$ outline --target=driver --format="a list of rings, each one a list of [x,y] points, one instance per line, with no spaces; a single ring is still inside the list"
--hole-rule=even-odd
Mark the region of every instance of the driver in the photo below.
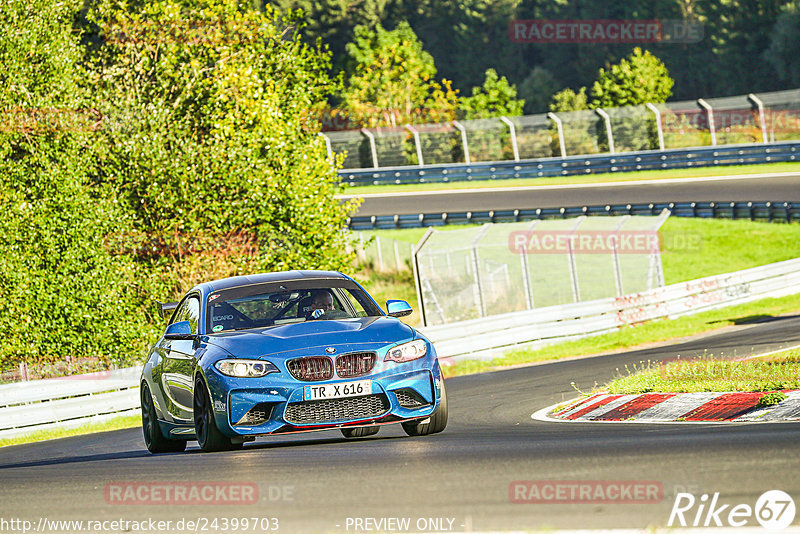
[[[334,299],[332,293],[326,289],[318,289],[312,291],[310,297],[311,297],[311,301],[309,318],[317,318],[329,311],[334,310]]]

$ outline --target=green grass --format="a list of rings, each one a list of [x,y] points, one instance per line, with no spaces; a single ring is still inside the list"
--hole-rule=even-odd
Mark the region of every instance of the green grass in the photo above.
[[[121,429],[139,427],[141,424],[141,417],[137,415],[117,417],[103,422],[89,424],[80,428],[37,431],[27,435],[13,438],[0,439],[0,447],[43,441],[54,439],[95,433]]]
[[[739,270],[800,257],[800,224],[788,224],[757,222],[741,220],[678,218],[673,216],[661,227],[662,259],[666,285]]]
[[[669,218],[661,229],[663,249],[662,258],[666,284],[672,284],[749,268],[800,257],[800,225],[717,219]],[[723,327],[754,320],[758,318],[800,311],[800,294],[776,299],[768,299],[670,320],[664,319],[624,328],[619,331],[589,338],[554,345],[535,350],[526,349],[509,351],[504,357],[487,362],[477,361],[457,362],[445,371],[448,376],[477,373],[509,366],[629,349],[647,344],[709,332]],[[409,273],[367,276],[366,288],[379,296],[394,294],[401,298],[405,295],[414,308],[418,307],[413,279]],[[417,242],[426,229],[402,229],[375,232],[383,237],[408,242]],[[407,324],[415,324],[419,317],[415,314]]]
[[[356,273],[354,277],[359,283],[363,285],[380,306],[385,309],[385,302],[390,299],[398,299],[407,300],[414,310],[412,314],[400,319],[405,323],[414,326],[418,325],[421,320],[413,275],[411,271],[404,271],[393,273],[381,273],[368,268],[363,268],[360,272]]]
[[[662,244],[662,261],[666,284],[671,284],[744,269],[800,257],[800,225],[737,220],[670,217],[659,231]],[[394,230],[379,230],[368,234],[410,243],[417,243],[428,229],[422,228],[410,228]],[[468,226],[444,226],[435,231],[448,231],[462,229]]]
[[[667,220],[660,230],[662,245],[662,261],[666,284],[672,284],[749,268],[800,257],[800,225],[758,222],[739,220],[682,218],[675,217]],[[376,298],[406,298],[414,308],[418,307],[413,279],[410,272],[379,275],[369,270],[360,276],[368,291],[377,293]],[[389,239],[410,243],[417,243],[425,232],[424,227],[394,230],[381,230],[370,233]],[[445,231],[461,229],[466,226],[447,226],[436,230]]]
[[[542,186],[569,184],[593,184],[600,183],[701,177],[800,171],[800,163],[787,162],[756,165],[713,167],[699,167],[683,169],[647,171],[638,171],[626,173],[611,173],[554,177],[497,180],[464,181],[443,183],[430,183],[397,185],[343,186],[340,194],[351,195],[382,193],[465,189],[507,187]]]
[[[675,361],[664,364],[646,362],[641,369],[628,368],[603,389],[613,394],[632,394],[654,392],[672,393],[691,392],[727,392],[732,391],[755,392],[772,392],[760,400],[759,406],[775,405],[786,397],[777,390],[800,389],[800,350],[795,349],[764,359],[757,358],[741,361],[718,359],[711,357],[687,361]]]
[[[777,298],[769,298],[729,307],[695,314],[674,319],[661,319],[623,328],[618,331],[568,342],[560,343],[537,349],[523,349],[511,350],[501,357],[488,361],[461,361],[445,368],[445,376],[455,376],[495,370],[510,366],[575,357],[601,354],[636,348],[641,346],[709,332],[728,326],[743,324],[765,318],[800,311],[800,294]]]

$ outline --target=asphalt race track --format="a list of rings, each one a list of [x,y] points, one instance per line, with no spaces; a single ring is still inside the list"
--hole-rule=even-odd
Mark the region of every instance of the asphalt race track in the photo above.
[[[408,439],[399,427],[384,427],[377,436],[347,442],[336,431],[260,440],[237,452],[201,454],[192,443],[188,453],[152,456],[145,451],[139,428],[0,449],[0,500],[3,518],[85,520],[277,517],[281,532],[316,531],[355,531],[352,518],[410,518],[414,532],[420,519],[451,518],[454,531],[500,529],[632,527],[667,524],[676,492],[687,491],[697,496],[719,492],[719,503],[754,505],[764,490],[779,489],[800,498],[800,464],[797,459],[800,423],[726,424],[551,423],[532,420],[531,413],[576,395],[569,383],[587,389],[612,377],[618,369],[641,361],[701,354],[707,349],[715,354],[742,355],[800,344],[800,315],[740,325],[677,345],[451,379],[447,381],[451,423],[441,435]],[[252,505],[173,505],[107,504],[103,491],[108,484],[188,481],[257,483],[260,500]],[[518,480],[649,481],[663,486],[663,500],[653,504],[611,503],[510,503],[509,484]]]
[[[445,193],[398,194],[394,193],[362,195],[365,200],[357,212],[359,216],[404,214],[492,210],[545,208],[592,205],[675,202],[787,201],[800,202],[800,174],[789,176],[751,178],[743,179],[686,180],[669,183],[662,182],[630,184],[619,183],[612,186],[587,185],[578,187],[546,186],[466,192],[453,191]]]

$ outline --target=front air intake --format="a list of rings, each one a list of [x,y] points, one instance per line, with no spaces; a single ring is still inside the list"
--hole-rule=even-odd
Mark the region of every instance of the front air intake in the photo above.
[[[328,380],[333,377],[333,364],[331,358],[321,356],[309,357],[299,358],[287,361],[286,365],[288,370],[293,377],[302,381],[317,381]]]
[[[372,352],[359,352],[355,353],[342,354],[336,358],[336,371],[338,376],[342,378],[351,378],[361,376],[370,372],[373,368],[376,362],[376,353]]]

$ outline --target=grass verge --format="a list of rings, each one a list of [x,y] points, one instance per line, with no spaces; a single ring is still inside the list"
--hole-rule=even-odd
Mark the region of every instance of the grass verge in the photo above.
[[[800,225],[738,220],[671,217],[662,226],[659,232],[662,249],[662,261],[666,285],[749,268],[800,257]],[[365,234],[416,244],[426,231],[425,227],[393,230],[381,230]],[[409,283],[413,286],[413,277],[402,275],[393,282],[399,285]],[[445,226],[436,231],[449,231],[467,228],[469,226]],[[399,291],[416,298],[414,287]],[[389,275],[385,275],[381,283],[388,284]],[[369,275],[365,278],[369,284]]]
[[[800,311],[800,294],[777,298],[768,298],[717,310],[713,310],[675,319],[661,319],[623,328],[615,332],[552,345],[538,349],[523,349],[511,350],[501,357],[488,361],[461,361],[445,367],[444,372],[447,377],[491,371],[511,366],[583,356],[597,355],[622,350],[628,350],[652,344],[709,332],[728,326],[745,324],[771,317]]]
[[[800,389],[800,348],[773,355],[766,359],[756,358],[740,361],[725,360],[711,357],[694,360],[652,363],[648,362],[640,369],[625,369],[625,373],[612,381],[603,389],[613,394],[633,394],[653,392],[675,393],[688,392],[720,392],[737,391],[750,392],[773,391],[760,400],[760,406],[775,405],[786,397],[778,390],[793,389]]]
[[[70,429],[61,429],[41,431],[37,431],[27,435],[13,438],[0,439],[0,447],[43,441],[59,438],[82,435],[121,429],[139,427],[141,424],[141,418],[138,414],[111,419],[107,421],[89,424],[80,428]]]
[[[551,177],[497,180],[490,180],[429,183],[397,185],[343,186],[341,191],[342,195],[354,195],[376,193],[411,192],[424,192],[429,191],[510,187],[542,186],[572,184],[591,184],[617,182],[722,176],[800,171],[800,163],[788,162],[754,165],[711,167],[699,167],[683,169],[643,171]]]

